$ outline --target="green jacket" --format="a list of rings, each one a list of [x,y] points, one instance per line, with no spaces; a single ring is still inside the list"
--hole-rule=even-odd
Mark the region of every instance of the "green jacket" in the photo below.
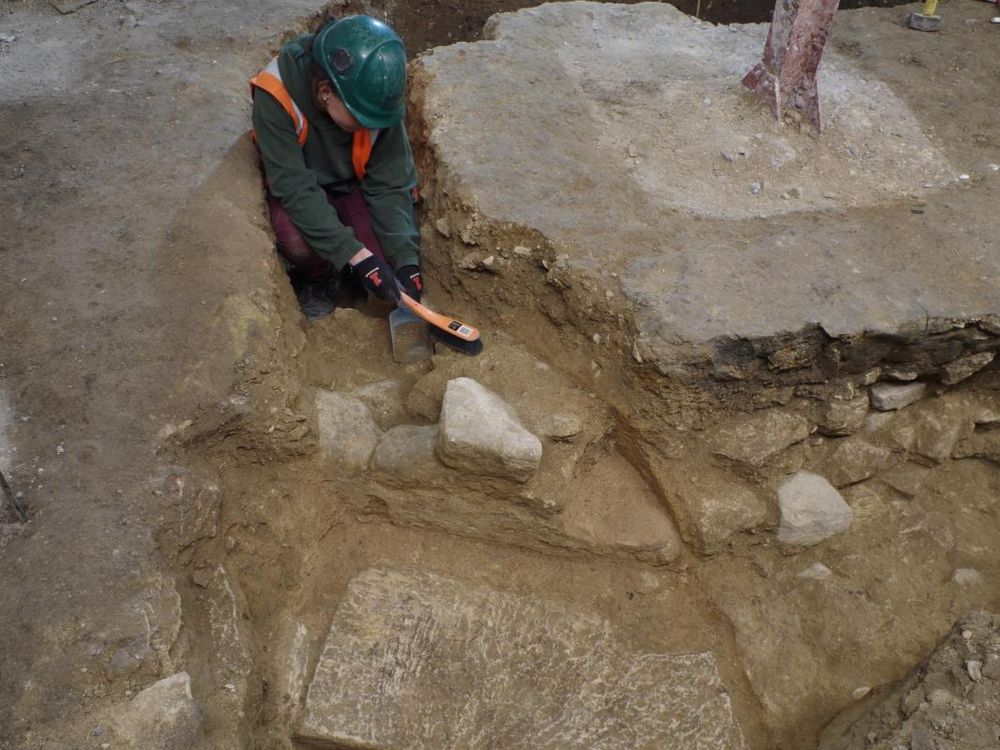
[[[252,120],[270,192],[279,199],[309,246],[340,270],[362,246],[351,229],[341,223],[334,208],[327,201],[326,193],[347,194],[359,186],[352,162],[353,135],[341,129],[313,104],[310,85],[311,55],[307,52],[310,36],[302,36],[285,45],[279,54],[278,65],[283,84],[309,123],[308,137],[304,145],[299,146],[293,123],[288,114],[271,95],[255,87]],[[395,268],[420,264],[420,239],[413,208],[412,191],[416,184],[416,171],[404,123],[378,132],[361,186],[372,216],[374,228],[386,257]]]

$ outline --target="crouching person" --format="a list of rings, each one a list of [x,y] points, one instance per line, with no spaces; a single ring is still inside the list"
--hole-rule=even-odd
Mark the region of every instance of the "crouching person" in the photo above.
[[[420,240],[413,207],[417,174],[403,120],[405,107],[406,61],[403,42],[389,26],[369,16],[352,16],[329,22],[314,35],[301,36],[285,45],[275,59],[251,81],[254,135],[262,160],[267,189],[267,202],[279,252],[292,268],[290,272],[304,313],[311,319],[333,312],[340,282],[354,278],[370,294],[393,304],[398,301],[397,281],[407,293],[419,300],[423,285],[420,269]]]

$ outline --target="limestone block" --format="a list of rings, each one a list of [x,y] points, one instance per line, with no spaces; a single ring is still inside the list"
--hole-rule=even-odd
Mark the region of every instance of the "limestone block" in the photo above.
[[[340,393],[320,390],[316,395],[316,404],[321,448],[338,470],[348,473],[358,473],[366,468],[380,437],[380,432],[366,404],[358,398]]]
[[[375,469],[407,479],[427,479],[439,475],[447,469],[438,461],[435,452],[439,431],[437,426],[400,425],[389,430],[384,434],[375,451],[372,465]]]
[[[722,477],[705,473],[689,477],[674,477],[666,489],[676,513],[682,520],[686,540],[704,553],[713,554],[724,548],[734,534],[754,528],[766,520],[766,506],[753,490],[747,486]]]
[[[860,482],[874,475],[885,463],[891,454],[889,449],[876,446],[864,440],[853,438],[839,441],[823,464],[823,474],[834,487],[842,487]]]
[[[449,381],[443,398],[437,453],[443,463],[461,471],[510,479],[519,482],[526,482],[533,475],[541,460],[542,446],[539,439],[522,427],[512,409],[498,396],[470,378],[461,377]]]
[[[823,404],[818,410],[817,415],[818,430],[825,435],[838,436],[854,434],[864,426],[869,407],[869,398],[866,394],[850,399],[831,399]]]
[[[831,536],[846,531],[850,526],[853,519],[853,512],[836,489],[824,477],[801,470],[777,489],[781,516],[781,521],[778,534],[778,541],[783,544],[805,546],[816,544]]]
[[[901,409],[919,400],[923,395],[926,389],[926,384],[913,382],[905,384],[877,383],[870,388],[870,398],[872,407],[880,411],[891,411]]]
[[[996,352],[988,351],[965,356],[945,365],[942,369],[941,382],[947,385],[954,385],[966,379],[980,370],[993,361]]]
[[[552,414],[541,419],[539,425],[541,435],[554,440],[565,441],[571,441],[582,431],[583,425],[581,418],[574,414]]]
[[[412,750],[520,750],[530,748],[629,750],[640,747],[679,750],[740,750],[746,746],[711,653],[676,655],[634,652],[621,643],[611,625],[603,619],[529,596],[503,592],[419,571],[371,569],[353,578],[335,615],[309,691],[298,739],[328,747],[405,748]]]
[[[112,710],[109,723],[118,741],[112,746],[126,750],[147,750],[152,747],[161,750],[187,750],[194,746],[201,721],[201,709],[193,697],[189,675],[185,672],[180,672],[157,682],[138,693],[131,701]]]
[[[716,431],[711,441],[713,451],[717,454],[749,467],[758,468],[789,446],[806,439],[810,433],[809,422],[800,415],[778,409],[774,409],[738,417],[720,426]]]

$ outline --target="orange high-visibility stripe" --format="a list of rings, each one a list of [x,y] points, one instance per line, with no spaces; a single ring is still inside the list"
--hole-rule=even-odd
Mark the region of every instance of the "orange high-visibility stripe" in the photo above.
[[[357,178],[361,181],[364,177],[366,172],[366,166],[370,158],[373,146],[371,130],[363,129],[354,133],[352,151],[352,161]]]
[[[251,96],[254,87],[260,88],[275,98],[282,106],[292,119],[298,138],[299,145],[304,145],[308,136],[309,123],[301,114],[279,77],[270,72],[269,68],[278,69],[272,64],[250,80]]]

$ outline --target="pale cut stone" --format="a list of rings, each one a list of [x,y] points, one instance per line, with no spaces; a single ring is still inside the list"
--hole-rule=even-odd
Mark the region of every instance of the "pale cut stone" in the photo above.
[[[187,672],[180,672],[157,682],[144,689],[129,702],[113,709],[109,723],[118,741],[112,746],[126,750],[148,750],[153,747],[162,750],[186,750],[194,746],[201,721],[201,711],[192,694],[190,678]]]
[[[891,411],[901,409],[915,402],[921,398],[926,390],[926,384],[917,382],[904,384],[877,383],[870,388],[870,396],[872,407],[880,411]]]
[[[840,494],[828,481],[819,475],[801,470],[777,489],[781,514],[781,521],[777,539],[782,544],[805,546],[813,545],[848,529],[853,519],[853,513]]]
[[[715,453],[749,467],[758,468],[789,446],[804,440],[810,435],[809,423],[803,416],[786,411],[774,409],[739,417],[719,427],[712,440],[712,446]]]
[[[945,365],[942,369],[941,382],[947,385],[954,385],[966,379],[980,370],[993,361],[996,352],[988,351],[969,355],[958,359]]]
[[[373,465],[374,469],[405,478],[424,479],[439,475],[447,469],[437,460],[435,451],[439,431],[437,426],[400,425],[389,430],[384,434],[375,451]]]
[[[371,569],[353,578],[334,617],[308,695],[298,738],[323,746],[421,750],[560,748],[566,750],[658,748],[677,750],[740,750],[746,746],[711,653],[672,655],[633,652],[620,643],[609,621],[526,595],[502,592],[425,572]]]
[[[448,381],[442,405],[437,453],[442,462],[451,467],[469,473],[494,476],[524,483],[531,478],[541,461],[542,447],[540,440],[522,427],[512,409],[498,396],[470,378],[462,377]]]
[[[316,397],[317,414],[321,448],[339,470],[349,473],[358,473],[366,468],[380,437],[380,432],[366,404],[360,399],[340,393],[320,390]]]

